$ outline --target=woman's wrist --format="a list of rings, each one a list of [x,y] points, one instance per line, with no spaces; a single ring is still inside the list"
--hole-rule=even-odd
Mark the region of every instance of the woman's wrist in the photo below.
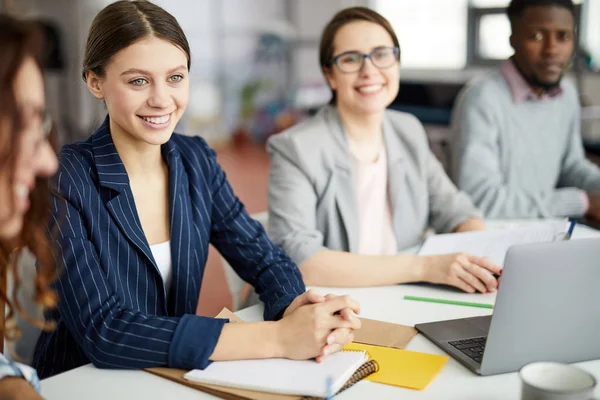
[[[415,254],[400,254],[395,256],[394,255],[393,263],[398,273],[396,283],[419,282],[425,281],[428,265],[428,260],[430,257],[426,256],[422,256]]]
[[[414,263],[415,267],[415,282],[428,282],[428,272],[431,267],[432,260],[432,256],[425,256],[415,255],[415,259]]]
[[[269,327],[269,332],[266,336],[268,337],[268,345],[270,348],[271,357],[276,358],[286,358],[287,353],[286,350],[285,341],[284,326],[286,322],[284,321],[285,317],[280,320],[272,323]]]

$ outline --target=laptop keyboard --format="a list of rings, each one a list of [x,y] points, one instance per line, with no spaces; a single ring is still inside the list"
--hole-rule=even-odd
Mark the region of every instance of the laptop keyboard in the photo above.
[[[487,337],[484,336],[461,340],[449,341],[448,343],[457,349],[477,363],[481,363],[484,350],[486,343]]]

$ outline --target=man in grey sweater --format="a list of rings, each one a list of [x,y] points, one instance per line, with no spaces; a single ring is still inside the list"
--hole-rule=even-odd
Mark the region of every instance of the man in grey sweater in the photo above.
[[[452,116],[452,126],[454,134],[452,162],[452,173],[458,187],[468,193],[488,218],[543,218],[557,216],[584,216],[600,220],[600,169],[585,158],[580,133],[580,107],[575,87],[561,77],[573,54],[575,36],[573,4],[571,0],[513,0],[507,10],[512,29],[510,42],[515,52],[512,58],[503,62],[498,70],[486,77],[467,86],[459,96]]]

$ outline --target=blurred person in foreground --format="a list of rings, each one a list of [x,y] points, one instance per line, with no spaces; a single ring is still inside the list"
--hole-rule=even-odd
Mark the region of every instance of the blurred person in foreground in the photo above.
[[[52,308],[57,300],[55,294],[48,286],[55,274],[52,256],[46,235],[46,227],[48,215],[48,189],[46,178],[54,174],[58,165],[55,153],[49,139],[51,124],[46,111],[44,85],[41,64],[41,36],[31,23],[18,20],[0,13],[0,106],[0,297],[8,306],[3,335],[10,345],[20,338],[20,331],[14,323],[15,312],[39,328],[48,329],[51,325],[32,319],[25,314],[17,296],[21,283],[17,263],[21,251],[26,248],[37,258],[38,266],[34,284],[35,288],[34,302],[45,308]],[[0,399],[41,399],[39,380],[34,370],[27,366],[8,360],[0,354]],[[13,282],[11,294],[7,293],[6,286],[9,276]]]

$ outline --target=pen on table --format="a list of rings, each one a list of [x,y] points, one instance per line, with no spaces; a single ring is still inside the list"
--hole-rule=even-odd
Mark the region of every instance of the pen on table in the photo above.
[[[333,381],[331,377],[327,377],[326,384],[326,396],[325,400],[331,400],[333,397]]]
[[[568,240],[571,238],[574,228],[576,224],[576,220],[572,219],[570,220],[570,224],[567,232],[565,233],[564,240]]]
[[[493,305],[491,304],[480,303],[470,302],[459,301],[440,299],[423,297],[411,296],[406,295],[403,299],[408,300],[421,301],[428,302],[446,304],[455,305],[493,309]]]

